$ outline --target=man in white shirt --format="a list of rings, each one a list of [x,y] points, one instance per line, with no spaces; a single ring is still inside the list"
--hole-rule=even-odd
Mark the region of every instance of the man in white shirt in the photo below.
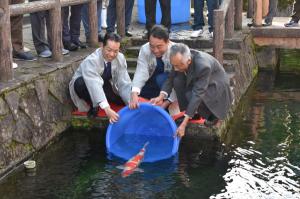
[[[115,33],[110,33],[105,35],[103,43],[103,48],[100,48],[86,58],[80,65],[73,77],[69,85],[71,97],[74,103],[79,110],[80,111],[88,111],[88,116],[96,116],[99,107],[104,110],[110,121],[111,122],[116,122],[120,116],[115,111],[110,108],[109,101],[119,105],[124,105],[129,103],[131,86],[131,81],[127,71],[127,65],[126,60],[123,54],[119,52],[121,37]]]

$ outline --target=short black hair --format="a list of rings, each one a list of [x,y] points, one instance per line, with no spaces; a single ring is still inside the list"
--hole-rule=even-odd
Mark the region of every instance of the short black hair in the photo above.
[[[150,31],[149,37],[150,39],[150,36],[160,39],[163,39],[166,43],[169,39],[169,32],[167,28],[161,25],[154,25]]]
[[[121,41],[121,36],[116,33],[112,32],[108,33],[106,33],[103,40],[103,46],[106,46],[107,45],[107,41],[109,40],[114,41],[120,43]]]

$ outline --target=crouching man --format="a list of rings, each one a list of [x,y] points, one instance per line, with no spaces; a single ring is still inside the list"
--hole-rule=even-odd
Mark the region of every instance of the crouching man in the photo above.
[[[170,59],[173,69],[163,86],[159,96],[152,99],[152,103],[156,104],[160,103],[164,98],[170,94],[173,87],[176,93],[179,105],[180,111],[185,111],[185,115],[183,120],[177,130],[177,135],[181,137],[185,135],[185,129],[189,119],[194,117],[202,117],[206,119],[204,124],[208,127],[215,125],[219,119],[224,119],[232,103],[232,94],[230,89],[229,80],[221,64],[212,56],[206,53],[194,50],[190,50],[185,44],[178,43],[173,45],[170,50]]]
[[[110,108],[109,102],[111,102],[120,105],[124,105],[129,103],[131,90],[131,81],[127,71],[127,64],[124,55],[119,52],[121,38],[118,34],[110,33],[105,35],[103,43],[103,47],[98,49],[86,58],[80,65],[73,77],[69,85],[70,94],[73,101],[79,111],[88,111],[88,116],[95,117],[99,107],[104,110],[110,121],[111,122],[116,122],[120,116],[115,111]]]

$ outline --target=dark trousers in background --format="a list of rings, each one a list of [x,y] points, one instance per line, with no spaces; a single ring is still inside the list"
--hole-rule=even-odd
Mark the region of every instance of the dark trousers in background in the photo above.
[[[116,19],[117,15],[116,10],[116,0],[110,0],[107,9],[107,32],[114,32],[115,30]],[[129,28],[131,22],[132,12],[134,4],[134,0],[125,0],[125,30],[126,32],[130,29]]]
[[[192,88],[190,88],[186,87],[186,77],[185,73],[181,72],[176,72],[176,75],[173,81],[174,89],[176,93],[177,98],[180,110],[181,111],[185,111],[187,107],[192,96]],[[214,115],[208,108],[205,104],[204,102],[201,102],[198,108],[197,113],[199,116],[208,120],[212,120],[216,118]]]
[[[267,23],[272,22],[274,17],[276,14],[277,10],[278,0],[269,0],[269,10],[267,16],[265,18],[265,23]]]
[[[205,0],[194,0],[194,22],[193,29],[196,30],[203,29],[204,24],[205,26],[203,12],[204,6],[204,2]],[[208,13],[208,19],[209,31],[212,32],[213,30],[213,10],[218,8],[218,0],[206,0],[207,5]]]
[[[23,47],[24,49],[23,42],[23,15],[18,15],[20,16],[15,16],[10,18],[11,22],[11,36],[13,51],[14,53],[23,52]],[[26,1],[24,0],[9,0],[9,4],[18,4],[23,3]]]
[[[297,22],[299,21],[300,17],[300,0],[296,0],[294,4],[293,12],[292,19]]]
[[[78,43],[80,34],[81,13],[81,12],[82,4],[78,5],[71,6],[71,15],[69,20],[69,6],[62,8],[62,16],[63,32],[62,37],[63,42],[73,42]]]
[[[91,98],[85,83],[83,77],[80,77],[76,79],[74,83],[74,89],[78,97],[89,103],[92,109],[93,104],[91,100]],[[111,83],[109,81],[105,81],[103,87],[104,92],[107,99],[109,103],[114,103],[118,105],[125,105],[125,104],[120,96],[114,93]]]
[[[37,52],[39,54],[44,51],[46,50],[50,50],[51,41],[50,32],[50,22],[49,11],[42,11],[38,12],[35,12],[30,14],[30,18],[32,31],[32,36],[34,45]],[[39,0],[29,0],[29,2],[32,2],[37,1]],[[47,39],[46,36],[45,29],[47,29]],[[48,43],[47,41],[48,39]]]
[[[152,27],[156,24],[156,8],[157,0],[145,0],[145,6],[146,24],[146,28],[148,32],[150,31]],[[171,27],[171,0],[159,0],[160,5],[161,9],[162,16],[161,20],[161,24],[165,26],[169,31]]]

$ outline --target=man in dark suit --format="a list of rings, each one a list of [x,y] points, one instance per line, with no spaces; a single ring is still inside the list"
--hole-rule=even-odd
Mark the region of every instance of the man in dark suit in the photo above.
[[[185,129],[189,119],[202,117],[206,119],[204,124],[208,127],[215,125],[219,119],[224,119],[232,103],[232,94],[230,89],[229,80],[221,64],[212,56],[206,53],[194,50],[190,50],[185,44],[179,43],[173,45],[170,50],[170,59],[173,69],[162,88],[159,96],[151,100],[153,104],[160,104],[164,98],[166,98],[171,92],[172,88],[174,88],[176,93],[180,111],[185,111],[185,115],[183,120],[177,130],[177,135],[181,137],[185,134]]]

